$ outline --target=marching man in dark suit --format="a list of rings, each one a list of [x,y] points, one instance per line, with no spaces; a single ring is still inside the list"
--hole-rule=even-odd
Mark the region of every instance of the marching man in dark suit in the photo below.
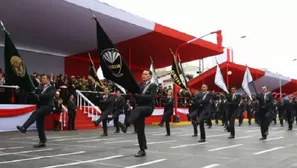
[[[229,95],[227,97],[229,106],[228,116],[227,121],[228,119],[227,130],[229,133],[230,131],[230,136],[227,138],[232,139],[236,138],[235,137],[235,120],[239,113],[239,108],[241,101],[241,96],[238,94],[236,94],[236,89],[237,88],[233,87],[231,89],[231,94],[227,94]]]
[[[105,87],[104,90],[104,94],[102,98],[102,100],[100,100],[100,104],[101,114],[100,118],[96,121],[94,123],[96,127],[102,122],[103,132],[104,133],[100,136],[108,136],[107,127],[107,122],[109,113],[113,112],[114,106],[114,96],[110,94],[109,88],[107,87]]]
[[[288,101],[287,99],[285,103],[286,109],[286,114],[288,125],[288,129],[289,131],[292,130],[294,121],[294,117],[296,112],[296,103],[293,99],[293,96],[292,95],[288,95]]]
[[[193,133],[192,137],[196,137],[198,136],[197,123],[197,115],[198,117],[200,110],[199,112],[200,108],[200,104],[198,104],[198,99],[200,94],[198,90],[195,90],[193,94],[192,94],[190,98],[191,98],[191,106],[189,108],[189,114],[187,114],[188,121],[191,121],[192,123],[194,134]]]
[[[268,90],[267,86],[262,86],[262,92],[261,94],[257,96],[257,98],[259,101],[260,110],[259,111],[259,116],[261,132],[262,138],[261,136],[260,140],[266,140],[267,138],[269,127],[271,117],[272,113],[273,101],[274,99],[272,95]]]
[[[170,136],[170,121],[172,114],[173,116],[174,102],[174,97],[172,97],[172,91],[170,90],[168,90],[167,95],[167,97],[163,99],[164,110],[162,119],[160,123],[159,122],[159,126],[163,127],[165,121],[166,127],[166,134],[167,132],[166,136]]]
[[[152,72],[149,70],[144,70],[142,74],[143,83],[142,81],[140,84],[141,92],[143,93],[139,94],[135,94],[134,96],[136,101],[136,106],[127,120],[128,125],[129,124],[134,123],[135,126],[140,150],[135,156],[136,157],[141,157],[146,156],[145,149],[147,149],[146,139],[144,131],[145,127],[145,118],[151,116],[154,110],[155,106],[155,98],[157,90],[157,86],[155,83],[151,83],[150,81],[152,77]],[[123,123],[118,122],[123,132],[126,132],[127,127],[122,124]]]
[[[124,113],[125,100],[121,95],[121,91],[119,90],[117,90],[116,95],[115,101],[113,114],[112,118],[109,119],[109,121],[113,120],[114,121],[114,125],[116,128],[116,129],[115,133],[119,133],[120,131],[120,129],[118,125],[119,117],[119,115]]]
[[[25,133],[28,128],[36,121],[37,128],[40,142],[36,145],[32,146],[36,148],[47,146],[45,144],[47,140],[45,135],[44,128],[44,124],[45,116],[49,115],[52,111],[54,106],[54,99],[56,92],[56,90],[54,86],[50,84],[49,77],[46,75],[42,75],[41,82],[41,86],[40,84],[39,88],[33,95],[37,102],[36,109],[31,115],[28,119],[23,125],[24,126],[17,126],[17,129],[23,133]]]
[[[205,126],[205,121],[208,121],[211,116],[210,105],[210,103],[212,99],[212,93],[208,91],[208,86],[205,84],[204,83],[201,87],[201,93],[200,93],[198,98],[198,102],[197,102],[200,107],[199,112],[200,110],[198,117],[198,122],[200,129],[200,138],[202,138],[198,141],[199,143],[204,142],[206,141]]]

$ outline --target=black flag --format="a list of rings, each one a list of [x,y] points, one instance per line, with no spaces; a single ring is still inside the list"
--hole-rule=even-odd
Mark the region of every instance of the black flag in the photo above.
[[[173,58],[172,68],[171,73],[171,77],[176,85],[177,85],[183,89],[187,90],[187,88],[183,82],[182,83],[180,69],[175,56],[176,55],[172,54]]]
[[[130,92],[134,94],[136,93],[140,93],[140,88],[133,75],[127,65],[125,61],[122,57],[118,50],[114,45],[105,32],[96,18],[95,16],[94,18],[96,22],[97,36],[97,46],[100,62],[100,63],[104,77],[109,80],[118,84]]]
[[[178,59],[178,64],[180,75],[181,80],[184,86],[188,87],[187,84],[187,80],[185,76],[182,64],[179,54],[178,57],[179,61]]]
[[[21,57],[12,40],[9,34],[4,27],[2,21],[1,23],[3,27],[3,30],[5,34],[4,54],[5,70],[5,76],[6,84],[11,85],[17,85],[22,89],[28,92],[36,91],[35,90],[35,88],[31,79],[29,75],[28,74],[27,69],[22,58]]]

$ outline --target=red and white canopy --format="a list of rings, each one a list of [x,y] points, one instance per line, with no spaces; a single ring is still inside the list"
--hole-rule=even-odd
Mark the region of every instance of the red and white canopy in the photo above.
[[[254,80],[253,83],[249,83],[249,87],[252,94],[255,94],[255,89],[256,89],[259,94],[260,92],[261,86],[266,85],[271,91],[276,92],[280,92],[289,94],[297,91],[297,80],[282,76],[283,75],[273,73],[268,71],[261,70],[249,67],[252,76]],[[243,93],[241,86],[243,79],[246,66],[237,64],[227,61],[219,65],[221,70],[226,84],[228,88],[233,87],[237,87],[239,93]],[[214,84],[214,80],[216,71],[216,67],[214,67],[209,70],[188,82],[188,85],[193,88],[198,89],[200,88],[202,84],[207,84],[210,90],[222,91]],[[232,71],[231,76],[227,74],[228,71]]]

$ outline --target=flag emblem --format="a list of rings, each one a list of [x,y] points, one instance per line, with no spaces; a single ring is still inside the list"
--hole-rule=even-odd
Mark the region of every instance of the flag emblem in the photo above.
[[[26,74],[26,69],[21,58],[17,56],[12,56],[10,60],[11,65],[14,73],[18,76],[20,77],[24,77]]]
[[[112,73],[115,77],[119,77],[123,76],[122,69],[122,58],[118,50],[113,48],[111,48],[103,50],[101,54],[104,61],[108,68]]]

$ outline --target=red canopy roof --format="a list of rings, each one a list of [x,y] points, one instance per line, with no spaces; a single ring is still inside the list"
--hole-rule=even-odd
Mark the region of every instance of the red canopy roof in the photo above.
[[[291,79],[291,81],[281,86],[281,90],[280,88],[273,90],[273,92],[279,92],[281,91],[283,93],[287,93],[289,94],[297,91],[297,80],[295,79]]]
[[[159,68],[171,65],[172,63],[172,57],[169,48],[170,48],[174,51],[179,45],[194,38],[195,37],[161,25],[156,23],[154,31],[148,33],[138,37],[125,41],[116,44],[117,48],[119,49],[121,54],[129,65],[130,63],[132,69],[142,69],[145,67],[149,67],[150,63],[150,56],[153,58],[155,67]],[[180,48],[179,53],[183,62],[188,62],[193,60],[202,59],[210,56],[217,55],[223,53],[223,49],[216,44],[206,41],[202,40],[198,40],[194,42],[184,46]],[[87,53],[81,53],[73,56],[67,57],[73,59],[84,59],[88,60],[89,58]],[[94,61],[98,60],[98,55],[97,50],[92,50],[91,54]]]
[[[225,62],[219,65],[226,84],[227,86],[232,87],[241,88],[241,85],[246,68],[246,66],[241,65],[230,62]],[[221,91],[221,89],[214,84],[214,82],[216,71],[216,66],[214,67],[195,78],[188,82],[189,87],[197,89],[201,89],[200,88],[202,84],[207,84],[209,88],[209,90]],[[249,68],[251,73],[254,80],[258,79],[263,76],[264,76],[265,72],[264,71],[252,68]],[[228,81],[227,78],[227,74],[228,70],[232,72],[232,74],[228,76]]]

